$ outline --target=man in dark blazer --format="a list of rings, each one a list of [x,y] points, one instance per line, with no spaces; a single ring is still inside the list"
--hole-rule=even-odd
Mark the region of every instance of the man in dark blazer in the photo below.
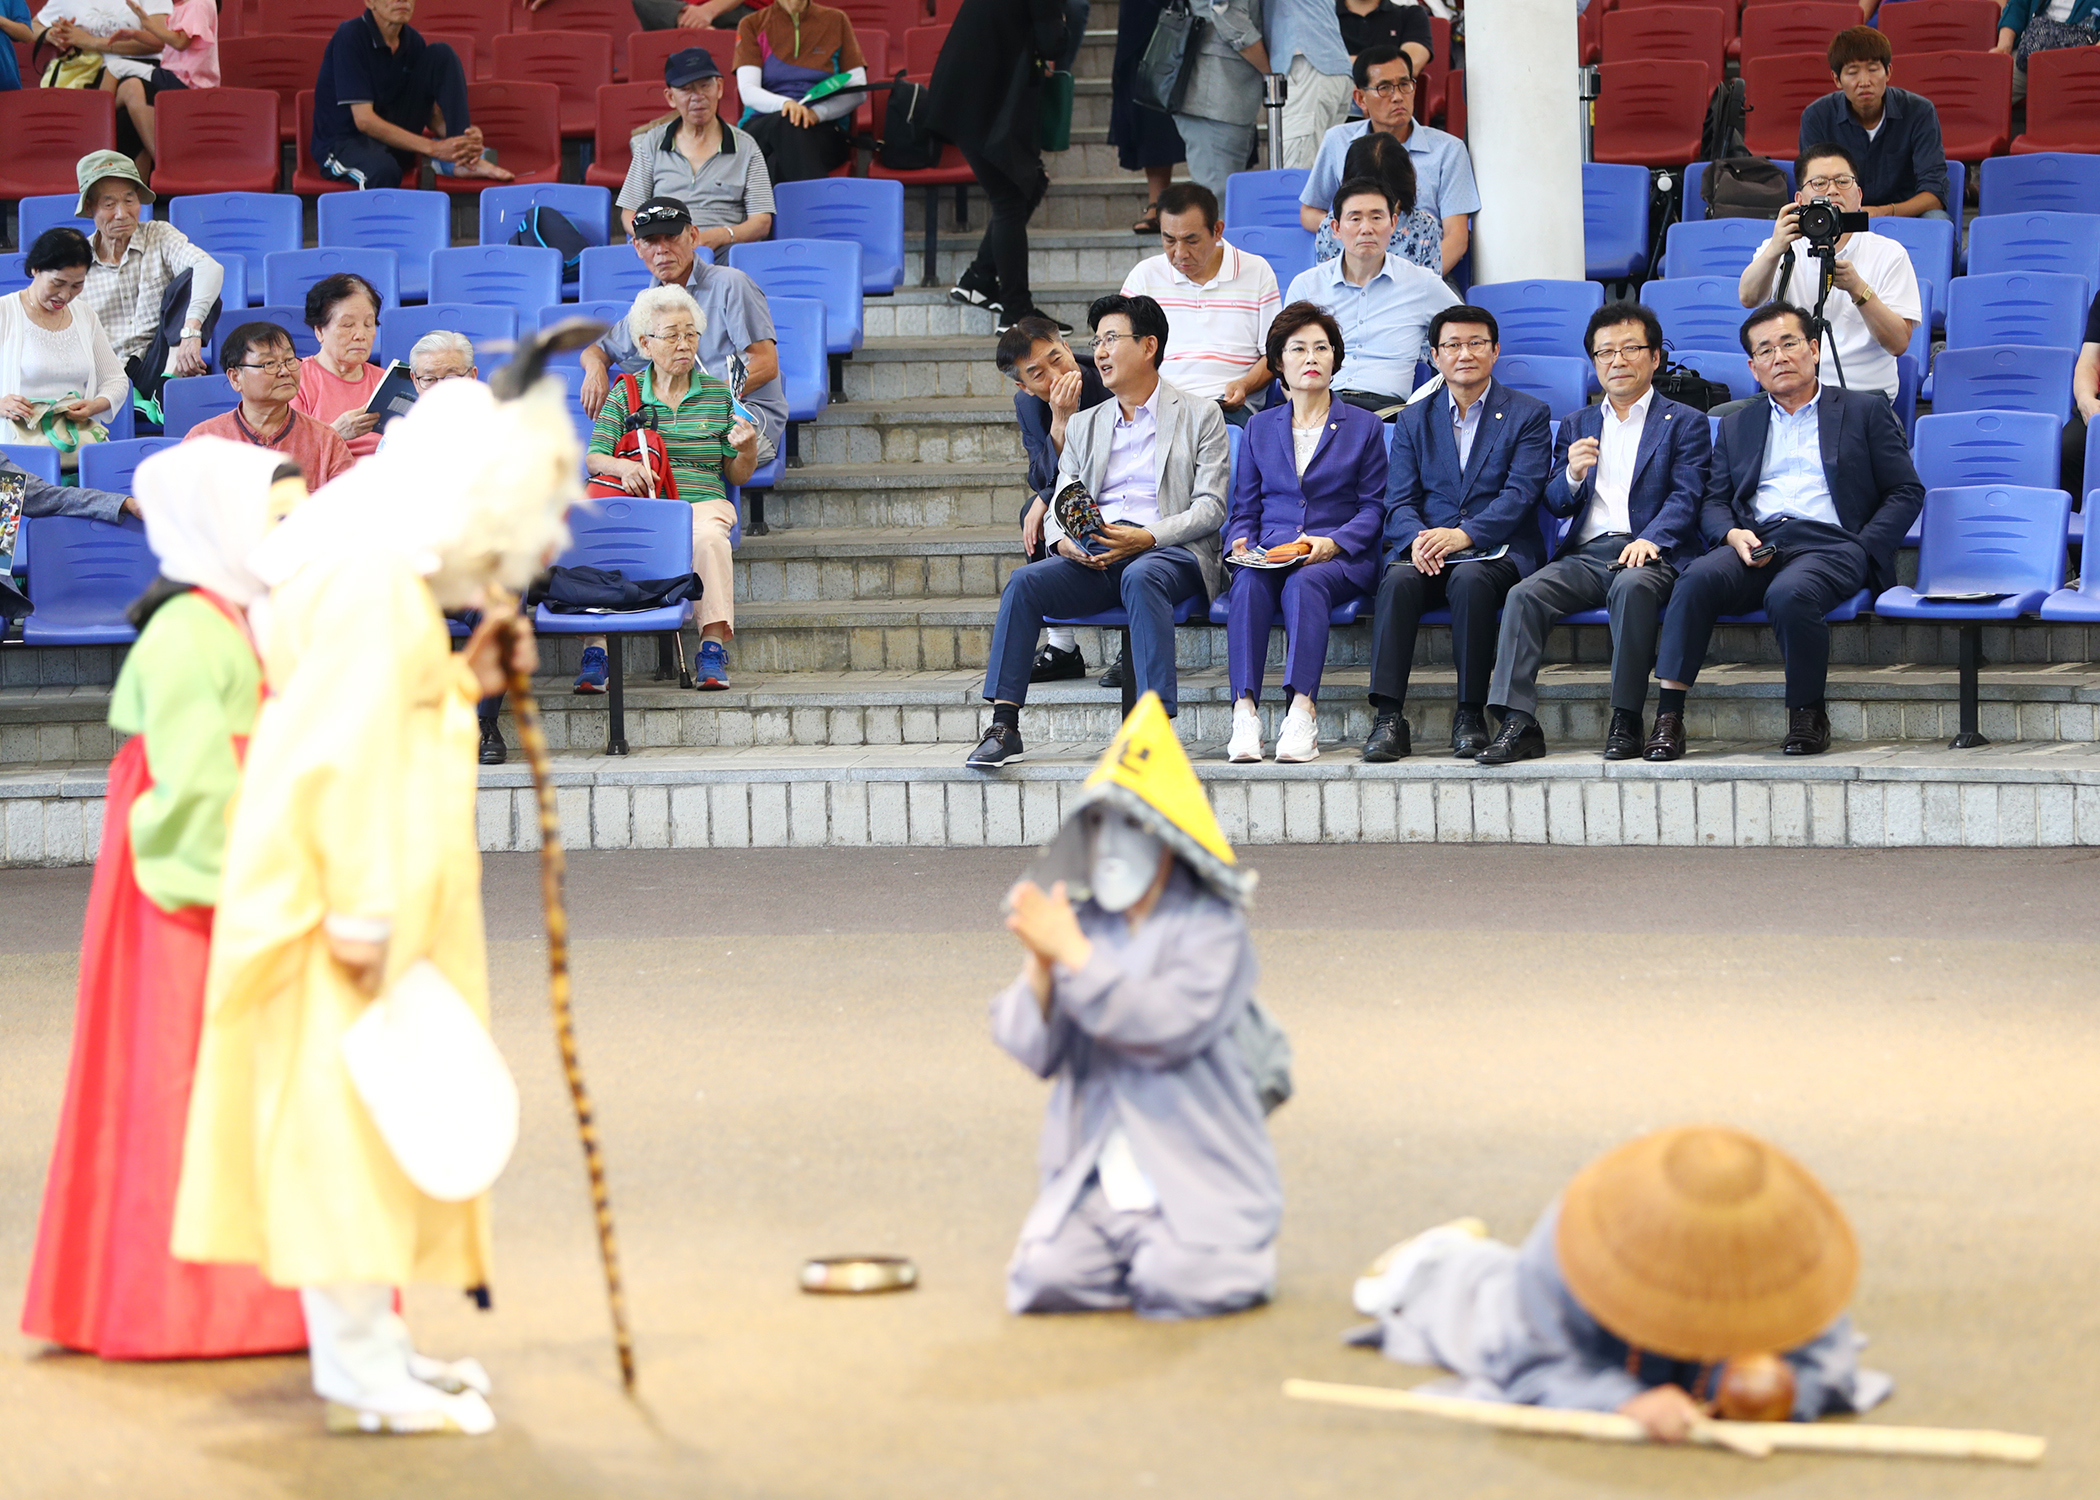
[[[1014,406],[1028,465],[1028,495],[1018,516],[1024,556],[1031,563],[1050,556],[1043,534],[1043,518],[1047,512],[1070,418],[1109,399],[1091,360],[1076,357],[1056,324],[1037,315],[1020,319],[998,339],[994,359],[1001,372],[1015,382]],[[1033,661],[1030,680],[1035,683],[1084,677],[1086,668],[1071,627],[1048,627],[1046,644]]]
[[[1608,400],[1562,417],[1544,503],[1553,515],[1567,520],[1545,565],[1515,586],[1504,605],[1489,704],[1504,714],[1498,735],[1477,759],[1490,767],[1543,756],[1546,741],[1538,721],[1536,681],[1548,632],[1563,615],[1601,607],[1607,610],[1612,638],[1611,713],[1603,754],[1608,761],[1639,757],[1645,736],[1643,711],[1662,615],[1679,569],[1699,554],[1697,519],[1706,483],[1711,444],[1705,414],[1657,393],[1652,385],[1663,359],[1663,335],[1657,316],[1643,304],[1618,301],[1593,313],[1584,340]]]
[[[1374,723],[1362,756],[1367,763],[1389,762],[1410,754],[1411,740],[1403,709],[1420,620],[1424,611],[1449,604],[1459,692],[1451,739],[1454,756],[1472,759],[1489,743],[1485,715],[1496,634],[1496,615],[1511,587],[1540,564],[1543,545],[1537,512],[1552,457],[1549,409],[1540,401],[1492,380],[1500,333],[1492,312],[1461,304],[1440,310],[1429,323],[1428,340],[1445,386],[1405,409],[1393,422],[1383,540],[1386,566],[1376,602],[1370,684]]]
[[[1672,761],[1685,754],[1683,707],[1718,616],[1765,609],[1782,651],[1789,724],[1783,748],[1790,755],[1819,754],[1829,747],[1830,730],[1824,703],[1829,651],[1828,612],[1862,588],[1880,590],[1895,583],[1895,550],[1922,508],[1923,490],[1895,414],[1884,396],[1818,385],[1820,349],[1804,312],[1786,303],[1769,303],[1748,315],[1739,337],[1767,399],[1723,418],[1702,507],[1701,530],[1712,550],[1689,567],[1677,584],[1658,651],[1659,712],[1644,754],[1648,761]]]

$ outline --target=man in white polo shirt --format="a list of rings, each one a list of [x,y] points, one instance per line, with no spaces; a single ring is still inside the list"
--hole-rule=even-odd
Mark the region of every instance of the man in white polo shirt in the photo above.
[[[1159,373],[1179,390],[1200,399],[1218,401],[1228,424],[1244,425],[1273,378],[1264,354],[1267,331],[1282,303],[1274,274],[1265,258],[1237,250],[1224,239],[1217,198],[1198,183],[1179,183],[1161,193],[1158,203],[1163,253],[1135,265],[1120,291],[1125,296],[1149,295],[1163,308],[1172,332],[1172,344]]]

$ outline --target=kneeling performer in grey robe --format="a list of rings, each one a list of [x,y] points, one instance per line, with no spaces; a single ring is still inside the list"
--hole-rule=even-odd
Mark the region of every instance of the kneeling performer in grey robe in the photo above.
[[[1008,1307],[1018,1313],[1130,1308],[1143,1318],[1178,1319],[1240,1311],[1272,1296],[1282,1195],[1263,1107],[1284,1094],[1282,1037],[1253,999],[1257,966],[1243,911],[1254,877],[1239,869],[1156,696],[1146,695],[1085,784],[1080,804],[1009,900],[1008,925],[1026,948],[1020,975],[990,1003],[992,1030],[999,1044],[1040,1077],[1055,1079],[1038,1151],[1042,1187],[1008,1269]]]

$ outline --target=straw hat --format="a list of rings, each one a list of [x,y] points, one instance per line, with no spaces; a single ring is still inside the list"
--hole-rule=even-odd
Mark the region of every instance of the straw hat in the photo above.
[[[1783,1351],[1807,1342],[1836,1321],[1851,1297],[1859,1268],[1856,1240],[1840,1209],[1806,1168],[1765,1142],[1728,1127],[1692,1126],[1657,1132],[1609,1152],[1579,1173],[1564,1194],[1555,1240],[1558,1263],[1572,1295],[1604,1327],[1634,1346],[1679,1359],[1709,1362],[1758,1351]]]

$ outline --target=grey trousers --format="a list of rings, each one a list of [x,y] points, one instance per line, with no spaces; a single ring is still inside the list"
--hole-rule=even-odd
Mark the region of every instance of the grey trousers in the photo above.
[[[1189,177],[1212,191],[1223,202],[1228,176],[1248,169],[1256,138],[1255,123],[1237,124],[1177,113],[1172,117],[1183,141]]]
[[[1056,1231],[1046,1239],[1020,1241],[1008,1268],[1008,1308],[1015,1314],[1131,1309],[1140,1317],[1158,1320],[1199,1318],[1240,1311],[1267,1301],[1273,1295],[1276,1273],[1275,1243],[1252,1249],[1185,1245],[1173,1235],[1160,1211],[1120,1212],[1110,1207],[1094,1179]]]
[[[1562,615],[1603,606],[1608,610],[1612,643],[1611,708],[1638,714],[1645,703],[1649,675],[1655,661],[1661,616],[1675,582],[1676,572],[1666,560],[1610,572],[1610,566],[1632,538],[1621,533],[1597,537],[1538,569],[1513,587],[1504,602],[1489,705],[1537,715],[1536,681],[1548,632]]]

